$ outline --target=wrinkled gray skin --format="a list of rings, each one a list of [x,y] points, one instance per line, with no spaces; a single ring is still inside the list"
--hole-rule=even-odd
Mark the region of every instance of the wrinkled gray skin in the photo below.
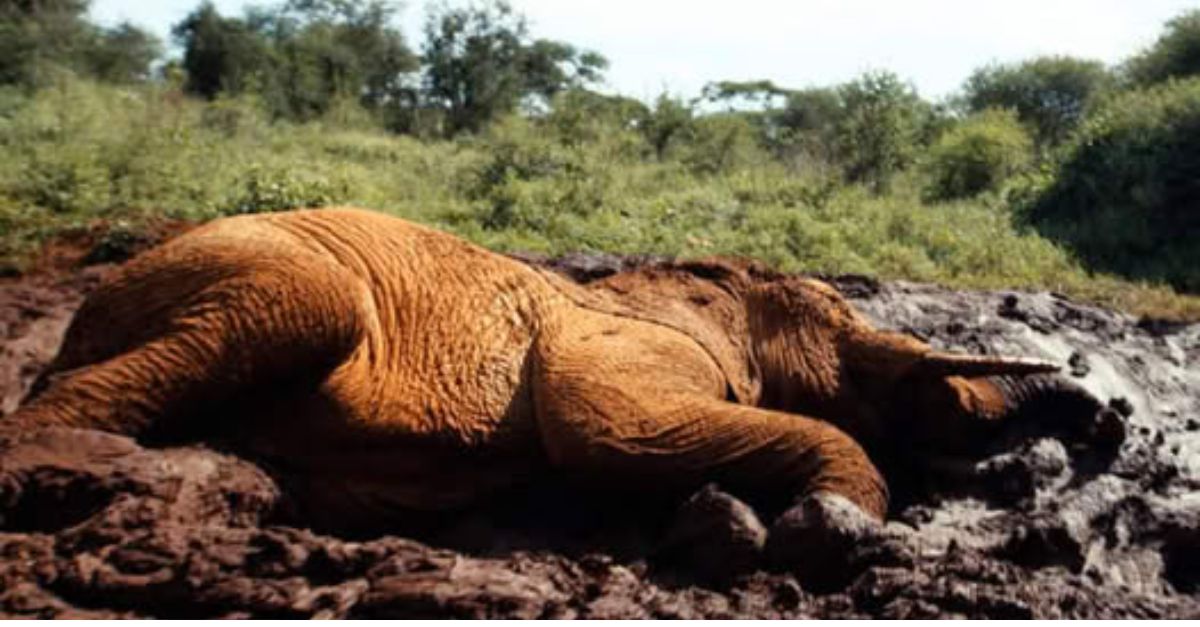
[[[649,514],[651,504],[571,502],[563,493],[530,494],[522,507],[533,516],[483,511],[447,525],[431,543],[468,549],[472,556],[393,537],[353,542],[294,529],[278,516],[287,506],[268,477],[242,461],[201,449],[146,450],[118,436],[62,432],[47,443],[32,443],[8,459],[0,489],[0,613],[6,616],[585,617],[595,618],[880,617],[1197,617],[1200,608],[1200,327],[1156,324],[1064,301],[1048,294],[961,293],[923,286],[841,278],[833,282],[880,325],[913,333],[940,347],[996,354],[1032,355],[1072,364],[1069,379],[1115,409],[1118,422],[1100,422],[1086,445],[1042,411],[992,431],[975,455],[937,455],[939,432],[925,434],[929,455],[888,455],[886,438],[874,444],[893,491],[893,520],[884,527],[859,525],[834,502],[805,504],[766,521],[715,486],[704,489],[673,513]],[[37,294],[6,305],[0,284],[0,335],[13,350],[0,355],[0,399],[18,395],[37,370],[18,366],[43,360],[29,329],[53,329],[63,301]],[[761,544],[780,552],[816,555],[801,530],[828,525],[843,547],[817,558],[815,578],[765,571],[738,574],[721,567],[747,563]],[[559,267],[573,273],[587,263],[601,276],[615,261],[586,257]],[[1096,445],[1116,423],[1127,435],[1114,451]],[[21,312],[5,327],[5,307]]]

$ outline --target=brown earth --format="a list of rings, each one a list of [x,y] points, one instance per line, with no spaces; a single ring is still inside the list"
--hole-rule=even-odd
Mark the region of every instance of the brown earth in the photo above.
[[[930,286],[842,277],[830,279],[876,322],[915,334],[937,345],[979,352],[1038,355],[1068,363],[1071,377],[1122,414],[1126,436],[1121,448],[1103,452],[1057,436],[1045,416],[1031,415],[1015,422],[1004,439],[986,444],[975,459],[910,459],[902,451],[876,451],[894,489],[893,518],[883,532],[854,535],[823,570],[829,577],[803,587],[784,569],[762,570],[749,546],[765,527],[749,507],[711,485],[683,503],[640,503],[632,495],[595,495],[551,484],[453,518],[421,537],[343,538],[316,533],[288,515],[287,495],[268,473],[243,460],[203,447],[147,449],[124,437],[79,430],[50,431],[0,452],[0,617],[687,617],[1199,617],[1200,594],[1200,327],[1144,320],[1068,301],[1053,294],[954,292]],[[118,258],[143,244],[117,241],[116,252],[80,256],[67,247],[32,276],[0,280],[0,412],[11,412],[55,349],[75,307],[111,266],[73,267],[84,259]],[[547,263],[583,282],[653,259],[575,255]]]

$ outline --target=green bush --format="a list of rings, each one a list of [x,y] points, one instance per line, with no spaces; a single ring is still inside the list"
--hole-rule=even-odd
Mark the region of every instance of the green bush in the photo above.
[[[612,170],[639,154],[628,149],[632,134],[613,128],[610,137],[581,144],[576,138],[557,134],[554,121],[539,124],[511,115],[492,127],[485,138],[475,145],[486,155],[475,168],[467,171],[463,187],[468,198],[476,202],[482,225],[491,230],[516,229],[544,230],[548,228],[553,218],[570,215],[587,216],[603,208],[608,202]]]
[[[682,149],[681,160],[694,172],[700,175],[708,175],[730,171],[739,167],[747,167],[766,162],[766,155],[758,144],[756,130],[745,117],[734,113],[705,116],[696,120],[690,137]]]
[[[221,94],[202,108],[201,123],[202,128],[218,132],[231,138],[243,134],[261,131],[269,124],[261,100],[251,95],[230,96]]]
[[[1003,183],[1030,163],[1032,155],[1032,141],[1018,120],[1015,112],[1008,110],[988,110],[966,120],[943,135],[930,149],[926,164],[927,182],[923,193],[927,199],[937,201],[972,197],[986,191],[997,191]]]
[[[1093,266],[1135,277],[1163,280],[1192,292],[1200,289],[1200,184],[1200,79],[1170,82],[1146,90],[1127,92],[1107,103],[1087,120],[1062,163],[1056,182],[1032,205],[1029,217],[1042,231],[1068,244]]]
[[[546,125],[564,145],[574,145],[599,141],[614,133],[631,133],[638,127],[638,121],[646,119],[650,112],[649,108],[639,101],[626,97],[605,95],[581,89],[572,89],[559,94],[551,101],[551,110],[544,121]]]
[[[242,179],[240,192],[230,204],[228,213],[239,214],[254,213],[326,206],[343,203],[349,195],[349,185],[344,181],[332,180],[326,177],[300,174],[301,170],[285,168],[277,169],[265,169],[256,167],[249,170]]]
[[[108,170],[102,164],[94,146],[81,145],[69,150],[41,150],[31,155],[14,190],[16,198],[59,213],[95,210],[109,205],[111,187]]]

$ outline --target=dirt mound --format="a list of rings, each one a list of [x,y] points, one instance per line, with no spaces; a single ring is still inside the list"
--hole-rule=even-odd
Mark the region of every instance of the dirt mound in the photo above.
[[[98,266],[71,274],[45,273],[25,278],[0,278],[0,413],[11,413],[24,396],[36,376],[55,354],[71,317],[87,292],[97,284],[110,267]]]
[[[437,537],[350,539],[319,535],[288,519],[286,495],[270,476],[246,461],[203,447],[146,449],[125,438],[82,430],[55,430],[31,436],[0,453],[0,615],[8,617],[782,617],[1200,617],[1200,336],[1200,326],[1163,325],[1071,302],[1053,294],[952,292],[928,286],[837,276],[831,281],[880,324],[915,334],[939,346],[981,352],[1040,355],[1069,365],[1071,377],[1118,412],[1125,436],[1120,448],[1105,454],[1057,437],[1034,417],[1015,426],[978,459],[926,459],[886,468],[898,494],[887,528],[854,539],[825,580],[801,585],[792,574],[758,570],[746,547],[762,542],[765,526],[750,508],[712,486],[680,505],[614,508],[592,498],[572,500],[569,491],[524,494],[511,510],[467,513]],[[53,352],[73,309],[104,268],[58,276],[0,282],[0,400],[9,412]],[[549,264],[584,282],[647,259],[576,256]]]

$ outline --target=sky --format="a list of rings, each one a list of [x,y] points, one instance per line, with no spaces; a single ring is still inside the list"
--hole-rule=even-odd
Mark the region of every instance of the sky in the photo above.
[[[664,92],[691,98],[711,81],[769,79],[784,87],[796,88],[837,84],[869,70],[889,69],[914,84],[924,97],[936,99],[952,94],[975,69],[990,63],[1008,63],[1039,55],[1066,54],[1116,63],[1154,42],[1166,20],[1186,10],[1200,7],[1200,2],[1179,0],[748,0],[716,2],[700,0],[511,0],[511,5],[529,19],[533,36],[561,40],[600,52],[611,61],[604,90],[649,100]],[[93,0],[92,15],[106,25],[127,19],[168,39],[170,27],[190,12],[201,0]],[[418,49],[425,3],[408,2],[401,13],[401,25],[414,49]],[[239,16],[246,0],[213,0],[222,14]]]

